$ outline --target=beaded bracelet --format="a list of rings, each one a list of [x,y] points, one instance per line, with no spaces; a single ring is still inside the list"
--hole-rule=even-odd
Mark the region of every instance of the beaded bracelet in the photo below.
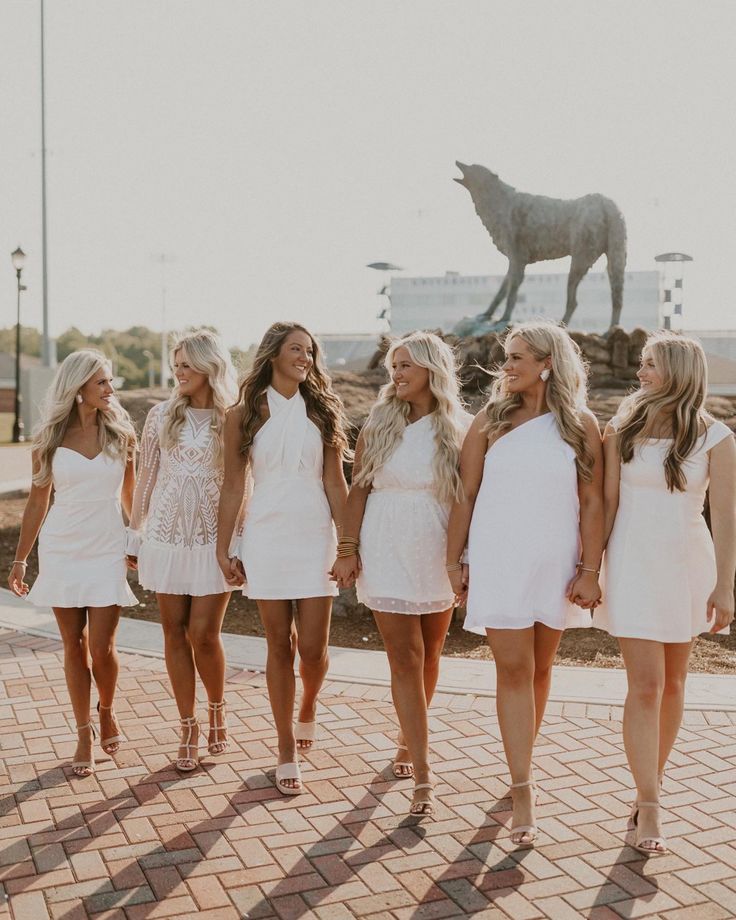
[[[14,560],[12,564],[12,566],[18,565],[22,565],[23,567],[27,567],[28,563],[26,561],[18,560]]]

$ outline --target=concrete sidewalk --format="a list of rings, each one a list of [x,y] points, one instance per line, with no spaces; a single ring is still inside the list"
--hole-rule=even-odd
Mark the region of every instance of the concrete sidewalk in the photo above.
[[[609,668],[555,666],[550,700],[560,702],[577,702],[606,705],[622,705],[626,692],[626,679],[624,670]],[[330,680],[375,686],[390,686],[390,675],[386,655],[381,651],[330,647]],[[495,696],[495,669],[492,661],[444,656],[442,661],[438,692],[476,697]],[[736,712],[736,675],[713,675],[698,673],[689,675],[686,693],[686,709]],[[0,626],[31,635],[57,639],[58,632],[53,614],[49,609],[35,607],[0,588]],[[118,646],[122,652],[163,659],[162,633],[159,624],[122,617],[118,634]],[[265,639],[224,633],[224,642],[229,667],[249,671],[263,671],[267,654]]]

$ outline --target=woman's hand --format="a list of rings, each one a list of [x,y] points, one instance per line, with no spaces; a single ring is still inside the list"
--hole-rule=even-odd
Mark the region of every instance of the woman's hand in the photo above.
[[[464,606],[467,600],[469,580],[469,565],[463,564],[461,569],[455,569],[447,573],[453,591],[455,595],[455,606]]]
[[[579,570],[569,585],[567,596],[571,602],[584,609],[588,609],[592,611],[600,604],[602,594],[596,573]]]
[[[8,581],[9,588],[16,596],[23,597],[28,593],[29,587],[24,580],[27,566],[22,563],[17,562],[13,564],[9,574]]]
[[[138,567],[138,557],[134,555],[128,554],[126,557],[126,564],[128,569],[135,571],[137,571]]]
[[[353,586],[360,572],[361,564],[359,555],[357,552],[350,556],[343,556],[336,559],[329,573],[331,580],[335,581],[339,588],[349,588]]]
[[[246,578],[243,564],[239,558],[224,555],[218,557],[218,563],[227,584],[234,588],[241,587],[245,584]]]
[[[709,597],[706,606],[706,615],[709,622],[713,620],[709,632],[712,633],[718,632],[728,626],[734,619],[734,593],[733,588],[716,586],[716,587]]]

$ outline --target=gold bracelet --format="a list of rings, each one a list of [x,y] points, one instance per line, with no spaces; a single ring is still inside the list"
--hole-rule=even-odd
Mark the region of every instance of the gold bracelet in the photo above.
[[[458,562],[459,563],[454,563],[446,564],[446,571],[449,572],[454,571],[458,571],[462,569],[462,563]]]
[[[575,567],[582,571],[592,573],[598,575],[600,574],[600,569],[585,567],[581,562]]]
[[[19,560],[15,560],[12,562],[12,566],[19,565],[23,565],[21,566],[27,567],[28,563],[25,561]]]

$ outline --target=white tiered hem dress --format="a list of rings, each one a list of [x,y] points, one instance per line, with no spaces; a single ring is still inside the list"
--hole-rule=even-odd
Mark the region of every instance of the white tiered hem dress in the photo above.
[[[475,504],[468,540],[469,588],[465,629],[484,636],[487,629],[524,629],[540,623],[554,630],[591,626],[590,612],[571,603],[566,596],[568,586],[575,575],[580,551],[577,475],[574,450],[562,439],[553,413],[547,413],[522,424],[503,435],[491,445],[486,454],[482,482]]]
[[[454,606],[454,595],[446,570],[446,554],[449,505],[439,501],[435,493],[433,463],[436,450],[433,413],[406,426],[397,448],[374,478],[367,501],[360,533],[360,555],[362,566],[356,585],[358,600],[373,611],[417,615],[444,611]],[[472,421],[472,416],[463,412],[460,422],[465,432]]]
[[[253,491],[247,505],[238,555],[242,561],[246,577],[243,593],[247,597],[260,600],[293,600],[337,595],[338,589],[328,574],[334,562],[337,544],[335,527],[322,480],[324,448],[321,432],[308,417],[304,400],[300,392],[287,399],[270,386],[267,390],[269,418],[258,431],[252,445],[250,463]]]
[[[592,624],[617,637],[643,639],[665,643],[686,643],[711,628],[706,616],[706,602],[716,584],[717,576],[714,545],[702,513],[709,480],[709,450],[733,433],[723,422],[713,422],[683,465],[687,482],[685,491],[669,492],[663,464],[672,439],[648,439],[636,447],[632,461],[621,465],[619,506],[605,555],[602,573],[603,603],[595,612]],[[619,421],[617,417],[611,423],[615,430]],[[728,626],[720,633],[728,634]]]
[[[126,578],[125,545],[125,532],[120,499],[125,470],[125,460],[100,452],[93,460],[66,447],[58,447],[52,461],[54,501],[38,535],[39,575],[26,599],[35,605],[62,608],[77,608],[137,605],[138,601],[129,586]]]
[[[215,445],[212,429],[212,410],[187,408],[178,443],[172,450],[162,449],[160,441],[161,431],[171,402],[167,401],[153,407],[147,417],[141,441],[141,460],[127,545],[127,553],[138,557],[138,578],[142,588],[159,593],[178,595],[203,596],[233,591],[224,578],[216,557],[218,505],[223,478],[223,467],[215,462]]]

